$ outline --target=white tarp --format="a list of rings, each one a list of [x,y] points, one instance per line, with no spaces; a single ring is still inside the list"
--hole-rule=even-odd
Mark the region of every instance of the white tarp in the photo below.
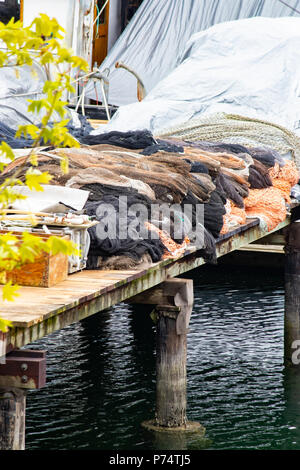
[[[28,111],[29,100],[36,100],[44,98],[43,87],[47,77],[43,68],[35,61],[32,66],[25,65],[21,66],[9,66],[0,68],[0,122],[3,123],[13,129],[17,129],[21,125],[32,124],[30,123],[39,124],[46,111],[42,110],[38,115]],[[70,119],[70,123],[75,127],[80,127],[80,123],[75,113],[66,107],[66,118]],[[58,121],[62,119],[56,111],[52,115],[52,121]]]
[[[0,68],[0,121],[13,129],[17,129],[19,125],[28,124],[34,122],[35,118],[27,109],[29,105],[28,99],[41,99],[43,85],[46,79],[46,75],[43,69],[38,64],[34,63],[32,67],[26,65],[21,67],[11,66]]]
[[[234,20],[259,16],[266,17],[282,17],[293,16],[300,17],[300,0],[150,0],[144,0],[137,12],[104,61],[101,65],[100,70],[109,68],[110,72],[109,103],[115,105],[122,105],[137,102],[136,85],[136,79],[124,69],[115,69],[115,61],[121,61],[137,72],[144,83],[147,92],[151,91],[153,87],[171,72],[181,61],[181,56],[185,48],[186,43],[193,34],[204,30],[218,23]],[[92,81],[86,91],[86,97],[97,99]],[[101,97],[101,90],[98,84],[97,96]]]
[[[45,71],[35,60],[32,66],[25,65],[21,66],[14,66],[0,67],[0,135],[2,130],[3,124],[16,131],[20,125],[34,124],[39,125],[46,111],[43,107],[39,113],[28,112],[29,100],[38,100],[44,98],[43,90],[44,84],[47,79]],[[82,125],[76,112],[68,107],[65,107],[66,114],[64,118],[69,119],[69,123],[72,127],[80,129]],[[51,117],[51,121],[61,122],[61,117],[55,110]]]
[[[93,134],[114,130],[122,131],[148,128],[156,133],[167,127],[171,127],[201,115],[220,112],[237,114],[271,121],[292,129],[300,128],[300,18],[265,18],[258,17],[218,24],[205,31],[196,34],[187,42],[180,65],[157,85],[146,97],[143,101],[120,107],[110,123],[96,130]]]
[[[11,206],[14,209],[36,212],[66,212],[66,208],[70,207],[78,211],[83,209],[89,195],[89,191],[86,191],[78,189],[54,185],[42,185],[43,191],[30,190],[27,186],[15,186],[13,191],[26,197],[26,199],[20,199],[15,201]]]

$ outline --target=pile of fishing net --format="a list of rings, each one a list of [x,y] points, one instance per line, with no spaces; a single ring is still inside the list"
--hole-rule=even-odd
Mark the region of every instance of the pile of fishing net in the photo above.
[[[290,153],[298,168],[300,167],[300,137],[296,134],[283,126],[267,121],[234,114],[219,113],[215,113],[188,121],[170,129],[165,129],[160,132],[160,137],[163,138],[175,137],[187,141],[201,141],[216,142],[220,141],[227,144],[240,144],[250,148],[260,147],[272,149],[284,155]]]
[[[281,222],[285,220],[287,212],[287,205],[291,202],[290,197],[292,189],[299,181],[299,172],[297,167],[300,163],[300,139],[296,134],[278,125],[256,119],[246,118],[242,116],[221,113],[205,118],[195,119],[171,129],[163,131],[159,136],[182,145],[189,145],[195,148],[201,149],[205,152],[215,153],[219,155],[223,152],[234,155],[248,163],[248,174],[235,170],[235,175],[231,174],[233,169],[222,168],[217,180],[217,189],[224,194],[227,199],[224,221],[221,233],[226,233],[238,224],[244,224],[247,217],[259,218],[261,225],[267,230],[273,230]],[[219,138],[223,142],[218,142]]]
[[[10,127],[2,121],[0,121],[0,141],[4,141],[13,148],[16,149],[31,148],[34,142],[34,140],[28,137],[16,137],[16,130]],[[70,120],[66,127],[68,128],[68,132],[76,139],[80,142],[90,133],[93,129],[91,125],[87,119],[83,116],[78,114],[76,117],[76,124]]]
[[[50,151],[40,151],[37,156],[40,170],[49,172],[52,176],[52,184],[65,185],[69,187],[90,190],[90,197],[85,209],[89,216],[94,216],[100,223],[90,229],[91,245],[89,256],[89,267],[116,268],[139,266],[146,261],[156,262],[162,259],[178,257],[191,242],[187,235],[189,219],[183,220],[180,206],[189,192],[198,204],[208,201],[215,187],[208,175],[198,178],[190,173],[190,164],[173,154],[160,155],[155,158],[105,144],[98,148],[84,147],[77,149],[57,149]],[[134,217],[124,212],[120,214],[120,197],[125,198],[128,209],[139,204],[148,211],[142,226],[147,230],[135,230]],[[212,236],[199,223],[198,228],[202,232],[203,242],[199,248],[207,261],[213,261],[215,257],[215,244]],[[24,172],[30,165],[24,156],[9,165],[1,175],[1,180],[12,176],[17,168],[22,165],[24,169],[20,179],[24,181]],[[117,222],[108,237],[103,236],[107,218],[102,215],[108,205],[112,208]],[[174,203],[174,209],[168,214],[169,220],[164,220],[165,214],[160,211],[155,220],[150,210],[154,203],[168,207]],[[60,164],[62,156],[68,156],[69,171],[66,175],[61,172]],[[150,230],[148,223],[157,228]],[[167,222],[168,231],[164,230]]]
[[[203,133],[181,131],[180,135],[155,138],[149,131],[112,132],[95,136],[80,148],[57,149],[38,152],[39,169],[50,173],[53,177],[51,184],[89,190],[89,198],[85,208],[86,212],[100,222],[89,229],[91,240],[88,266],[92,268],[119,269],[138,267],[165,259],[173,259],[183,255],[192,245],[196,247],[207,262],[216,262],[216,240],[222,235],[245,223],[249,217],[259,218],[261,225],[267,230],[272,230],[286,218],[291,189],[299,181],[299,173],[294,162],[283,157],[278,150],[269,147],[247,146],[243,143],[231,143],[220,141],[201,140]],[[30,166],[25,156],[7,166],[0,176],[0,182],[13,175],[16,169],[22,165],[23,172],[19,179],[24,180],[24,170]],[[69,162],[69,173],[63,174],[60,168],[61,159],[66,156]],[[153,216],[153,207],[160,207]],[[126,201],[126,207],[119,201]],[[110,224],[109,234],[105,235]]]

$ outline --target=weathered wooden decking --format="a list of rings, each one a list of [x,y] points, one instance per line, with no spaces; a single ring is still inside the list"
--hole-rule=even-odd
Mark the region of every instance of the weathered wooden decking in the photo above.
[[[199,252],[192,248],[185,255],[175,260],[165,260],[154,264],[147,269],[139,270],[113,271],[87,270],[70,275],[66,281],[61,282],[54,287],[46,288],[22,287],[19,292],[20,296],[13,302],[0,302],[0,317],[11,321],[14,327],[3,336],[8,348],[19,348],[55,331],[128,299],[149,289],[163,282],[168,278],[175,277],[200,266],[205,263]],[[262,238],[271,233],[260,229],[258,219],[253,219],[246,224],[219,238],[217,242],[217,256],[220,257]],[[277,232],[291,222],[288,217],[284,222],[278,225],[273,232]]]

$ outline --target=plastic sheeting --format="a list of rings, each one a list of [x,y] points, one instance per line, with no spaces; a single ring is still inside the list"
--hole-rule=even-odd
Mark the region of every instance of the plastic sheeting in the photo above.
[[[300,18],[262,18],[258,17],[215,25],[207,30],[196,34],[189,40],[182,55],[182,63],[153,89],[143,101],[120,107],[109,124],[91,133],[115,130],[123,131],[148,128],[157,135],[162,130],[185,122],[192,118],[219,113],[232,113],[259,119],[263,119],[280,124],[291,129],[300,128]]]
[[[30,190],[27,186],[15,186],[13,189],[14,192],[26,196],[26,199],[20,199],[15,201],[11,206],[12,208],[22,210],[36,212],[53,212],[64,213],[68,212],[70,207],[78,211],[82,210],[89,196],[89,192],[83,190],[54,185],[42,185],[43,191]]]
[[[100,70],[109,68],[110,72],[109,103],[115,105],[123,105],[137,101],[137,88],[136,79],[128,72],[114,67],[116,61],[121,61],[137,72],[144,83],[147,92],[151,91],[153,87],[171,72],[182,61],[181,57],[187,42],[193,34],[204,30],[218,23],[257,16],[273,17],[300,16],[293,8],[300,10],[300,0],[287,0],[283,2],[279,0],[144,0],[137,12],[104,61],[101,65]],[[98,84],[97,96],[92,81],[86,90],[86,97],[96,99],[101,96],[101,90]]]
[[[44,114],[42,111],[39,115],[28,112],[29,99],[34,100],[43,98],[42,89],[47,78],[45,72],[39,64],[35,62],[32,67],[26,65],[22,66],[9,66],[0,68],[0,122],[4,123],[12,129],[17,129],[20,125],[24,125],[32,123],[39,124]],[[70,123],[75,127],[80,127],[81,124],[75,112],[71,112],[68,108],[66,118],[70,118]],[[61,117],[55,112],[52,116],[52,121],[56,120],[61,121]]]

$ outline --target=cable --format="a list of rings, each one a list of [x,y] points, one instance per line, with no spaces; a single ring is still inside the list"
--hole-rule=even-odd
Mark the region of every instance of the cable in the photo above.
[[[103,6],[97,16],[95,20],[94,21],[93,26],[94,26],[96,22],[97,22],[105,8],[106,8],[107,5],[109,0],[106,0],[105,4]]]
[[[97,21],[96,36],[97,38],[98,34],[99,27],[100,21],[100,17]],[[97,16],[99,13],[99,8],[97,2],[96,4]],[[98,19],[98,16],[97,17]]]
[[[83,87],[82,91],[75,108],[75,112],[77,112],[80,105],[81,102],[82,104],[83,115],[85,115],[84,112],[84,102],[85,92],[85,88],[87,84],[86,83]]]
[[[108,120],[110,120],[110,115],[108,105],[106,98],[105,90],[104,89],[103,81],[101,78],[100,83],[101,88],[104,104],[105,107]]]
[[[288,4],[282,0],[278,0],[279,2],[283,4],[289,8],[293,11],[299,14],[300,14],[300,11]]]
[[[99,101],[98,98],[98,94],[96,84],[94,80],[94,89],[96,97],[96,103],[98,107],[99,102],[97,101]]]
[[[84,99],[85,101],[85,90],[86,86],[84,86],[82,92],[82,98],[81,102],[82,110],[82,115],[85,116]]]

